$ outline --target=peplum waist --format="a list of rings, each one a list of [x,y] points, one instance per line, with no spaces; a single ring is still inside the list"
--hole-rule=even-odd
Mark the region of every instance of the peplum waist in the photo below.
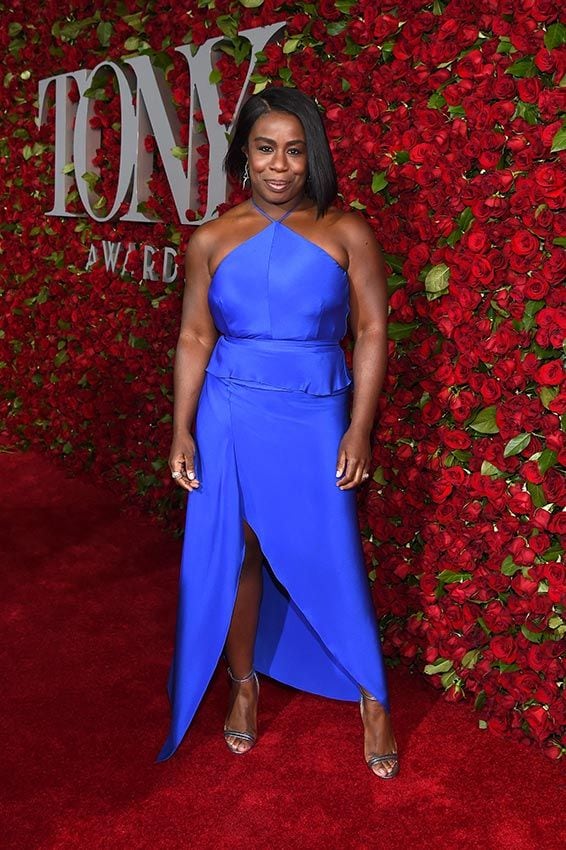
[[[217,341],[205,370],[218,377],[230,378],[277,389],[300,391],[314,395],[329,395],[346,388],[352,384],[352,375],[346,364],[344,353],[337,340],[301,340],[249,338],[221,335]]]

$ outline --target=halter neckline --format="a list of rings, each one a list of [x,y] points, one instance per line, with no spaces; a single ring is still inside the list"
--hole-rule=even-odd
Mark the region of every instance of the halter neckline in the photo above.
[[[304,196],[302,196],[296,204],[295,204],[288,210],[278,219],[273,218],[270,214],[257,204],[253,198],[251,198],[252,205],[254,206],[256,210],[262,214],[267,218],[273,223],[279,223],[284,221],[299,205],[303,200]]]

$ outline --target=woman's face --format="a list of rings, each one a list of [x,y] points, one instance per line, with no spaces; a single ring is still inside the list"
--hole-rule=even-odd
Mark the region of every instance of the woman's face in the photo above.
[[[303,193],[308,174],[307,151],[304,129],[300,121],[296,116],[283,112],[271,111],[261,116],[253,125],[249,134],[247,151],[249,173],[253,194],[270,203],[281,204],[291,200]]]

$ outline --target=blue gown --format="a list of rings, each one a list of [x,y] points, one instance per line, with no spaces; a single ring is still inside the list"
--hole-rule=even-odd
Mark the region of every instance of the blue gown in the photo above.
[[[195,471],[201,485],[188,496],[179,590],[175,646],[167,684],[172,710],[170,731],[156,761],[169,759],[183,739],[222,655],[232,615],[245,551],[243,520],[247,521],[258,536],[263,554],[263,590],[253,662],[257,671],[302,690],[342,700],[359,700],[359,685],[378,698],[389,712],[389,698],[377,620],[371,598],[357,518],[355,489],[340,491],[335,474],[339,443],[349,424],[349,405],[353,380],[339,343],[347,331],[349,284],[347,272],[327,252],[282,222],[292,210],[276,221],[256,206],[270,222],[258,233],[233,249],[221,262],[210,283],[209,306],[220,335],[209,359],[195,417]]]

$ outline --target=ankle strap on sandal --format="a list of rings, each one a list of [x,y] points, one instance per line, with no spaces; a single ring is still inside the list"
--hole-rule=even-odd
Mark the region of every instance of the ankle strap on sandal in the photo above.
[[[249,674],[248,674],[242,678],[238,678],[234,676],[230,667],[228,665],[227,670],[229,676],[232,681],[237,683],[241,683],[251,680],[255,675],[255,670],[253,667],[252,669]]]

